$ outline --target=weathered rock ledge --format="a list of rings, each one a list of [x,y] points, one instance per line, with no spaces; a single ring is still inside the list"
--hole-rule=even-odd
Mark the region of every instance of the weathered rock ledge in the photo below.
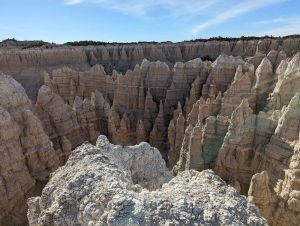
[[[139,145],[126,147],[110,144],[105,136],[99,136],[96,146],[86,143],[74,150],[66,164],[54,172],[50,180],[44,189],[41,196],[29,199],[28,219],[31,226],[60,225],[267,225],[266,220],[260,216],[257,207],[247,201],[246,197],[242,196],[230,187],[210,170],[199,172],[192,170],[181,172],[174,178],[168,170],[158,150],[143,142]]]

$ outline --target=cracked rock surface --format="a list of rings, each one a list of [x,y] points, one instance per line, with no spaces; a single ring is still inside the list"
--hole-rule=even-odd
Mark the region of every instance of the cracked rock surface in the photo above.
[[[139,145],[126,147],[110,144],[105,136],[100,136],[97,141],[96,146],[86,143],[74,150],[66,164],[55,172],[44,189],[41,196],[29,199],[28,203],[29,207],[28,216],[30,226],[55,225],[267,225],[266,220],[260,216],[257,207],[247,201],[246,197],[242,196],[230,187],[210,170],[199,172],[192,170],[181,172],[174,178],[168,169],[158,150],[143,142]]]

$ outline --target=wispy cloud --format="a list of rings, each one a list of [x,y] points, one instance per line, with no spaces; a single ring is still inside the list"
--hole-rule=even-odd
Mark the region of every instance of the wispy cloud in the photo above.
[[[209,27],[220,24],[224,23],[229,20],[237,17],[241,15],[258,9],[264,7],[281,2],[282,2],[287,0],[252,0],[250,1],[242,1],[242,2],[231,7],[227,10],[213,18],[212,19],[205,22],[197,25],[193,27],[191,31],[195,35]]]
[[[276,18],[267,20],[263,20],[259,21],[250,22],[250,24],[257,25],[267,25],[276,23],[280,23],[286,21],[286,19],[282,17],[280,17]]]
[[[256,21],[249,23],[252,24],[257,25],[261,25],[278,24],[299,24],[300,22],[300,17],[293,17],[291,18],[283,17],[282,16],[280,17],[267,20]]]
[[[276,27],[272,28],[268,28],[257,34],[260,35],[265,35],[282,36],[294,34],[299,34],[300,32],[300,17],[286,18],[288,17],[277,17],[279,18],[274,18],[269,20],[265,20],[253,22],[251,24],[258,26],[268,26],[273,25]]]
[[[64,0],[65,4],[70,5],[77,5],[85,3],[98,4],[100,7],[116,11],[127,15],[142,16],[148,16],[149,12],[154,9],[163,9],[169,12],[169,16],[179,17],[184,15],[187,16],[192,16],[190,15],[196,16],[204,12],[204,10],[216,4],[219,0],[209,0],[211,1],[203,0],[184,0],[186,1],[178,0],[126,0],[128,1],[120,0]]]
[[[84,2],[87,0],[67,0],[65,3],[68,5],[76,5]]]

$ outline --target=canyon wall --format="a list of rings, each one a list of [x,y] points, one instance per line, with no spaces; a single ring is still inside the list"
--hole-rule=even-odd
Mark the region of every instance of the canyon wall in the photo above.
[[[44,86],[40,88],[37,104],[34,106],[27,96],[23,87],[11,77],[1,73],[0,76],[0,139],[1,143],[0,148],[1,157],[0,166],[0,189],[1,193],[0,206],[0,225],[22,225],[26,220],[26,202],[27,198],[40,193],[42,188],[48,180],[50,173],[57,169],[59,166],[64,164],[70,154],[72,149],[87,140],[94,142],[99,135],[94,128],[93,120],[96,114],[94,108],[82,101],[73,108],[65,105],[61,97],[53,93],[48,87]]]
[[[280,42],[275,40],[241,41],[231,46],[232,42],[183,43],[179,44],[143,45],[136,60],[128,64],[129,49],[135,49],[139,46],[105,47],[64,47],[49,49],[17,50],[2,50],[0,70],[10,72],[13,77],[1,74],[0,84],[2,92],[0,105],[3,119],[1,130],[2,153],[6,160],[1,162],[1,180],[3,196],[0,207],[7,206],[0,216],[3,224],[21,225],[24,221],[26,207],[25,202],[28,197],[39,194],[47,181],[50,173],[66,162],[72,150],[86,141],[95,143],[99,134],[105,134],[112,143],[124,146],[133,145],[145,141],[159,150],[167,164],[174,174],[184,175],[180,171],[213,169],[220,177],[242,194],[248,195],[250,200],[258,206],[270,225],[296,225],[299,221],[299,155],[300,111],[299,99],[300,87],[300,56],[298,39],[286,39]],[[21,80],[23,87],[13,78],[27,74],[39,78],[30,77],[26,84]],[[194,58],[203,56],[209,52],[216,59],[212,62]],[[93,64],[86,56],[96,49]],[[106,64],[101,58],[105,48],[108,52]],[[31,68],[41,70],[36,74]],[[82,55],[77,63],[77,54]],[[233,54],[239,56],[229,56],[223,53]],[[32,100],[28,98],[25,92],[29,94]],[[39,56],[33,55],[40,51]],[[34,221],[40,217],[36,215]],[[15,58],[12,62],[9,57]],[[146,55],[149,59],[143,59]]]
[[[121,44],[97,46],[75,47],[60,45],[51,45],[41,48],[24,49],[16,48],[0,48],[0,71],[11,75],[23,85],[31,99],[35,99],[39,88],[43,83],[43,71],[50,72],[55,69],[65,66],[82,71],[86,70],[91,66],[98,64],[102,64],[107,73],[111,74],[114,69],[120,72],[124,73],[129,69],[133,70],[136,64],[140,64],[145,58],[151,61],[155,61],[159,60],[166,63],[171,66],[178,62],[185,62],[196,58],[207,57],[214,60],[221,54],[240,56],[244,58],[250,57],[254,66],[258,59],[268,54],[271,50],[282,51],[288,56],[291,56],[300,50],[300,38],[296,37],[287,37],[289,38],[240,40],[232,41],[203,41],[191,42],[169,43],[171,42],[152,44],[143,43],[137,44]],[[270,55],[276,62],[277,54]]]
[[[300,200],[298,195],[300,190],[297,172],[299,168],[298,148],[300,128],[300,107],[299,103],[300,87],[298,83],[300,79],[300,52],[291,58],[282,60],[277,69],[272,74],[272,62],[267,58],[263,58],[254,73],[253,68],[243,74],[242,66],[238,67],[229,87],[221,99],[219,111],[213,111],[213,103],[219,104],[211,101],[209,97],[206,101],[201,97],[194,105],[185,122],[181,122],[180,116],[176,113],[168,129],[170,144],[180,136],[182,145],[172,146],[169,150],[177,154],[168,153],[170,157],[176,156],[178,161],[172,160],[174,172],[189,169],[202,170],[206,168],[213,168],[217,174],[243,194],[249,194],[250,199],[260,207],[263,215],[271,225],[299,225],[300,213],[298,207]],[[180,123],[177,130],[175,120]],[[185,130],[179,127],[185,123]]]

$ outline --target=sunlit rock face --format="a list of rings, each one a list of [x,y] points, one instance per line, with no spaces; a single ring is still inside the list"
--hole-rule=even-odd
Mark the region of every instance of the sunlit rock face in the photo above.
[[[0,149],[1,157],[0,164],[1,168],[0,177],[0,188],[1,192],[0,203],[0,225],[10,225],[19,224],[25,221],[26,205],[26,199],[32,195],[37,194],[41,191],[41,187],[48,179],[50,173],[63,163],[62,149],[54,149],[48,135],[47,135],[40,120],[34,113],[34,108],[26,94],[24,88],[17,82],[9,76],[0,73],[0,143],[1,141]]]
[[[268,56],[275,67],[283,58],[291,56],[300,50],[300,42],[298,37],[293,37],[279,39],[261,39],[229,41],[219,41],[168,43],[170,42],[154,44],[150,43],[106,45],[104,46],[85,46],[80,47],[62,46],[56,46],[29,49],[13,48],[0,48],[0,71],[13,76],[18,81],[23,85],[26,90],[29,97],[35,99],[38,91],[43,82],[42,76],[45,71],[50,72],[55,69],[66,66],[76,70],[83,71],[96,64],[101,64],[110,75],[114,69],[120,72],[124,73],[129,69],[133,70],[136,64],[141,64],[144,58],[153,61],[159,61],[167,63],[169,66],[173,65],[177,62],[185,62],[196,58],[205,57],[214,60],[218,58],[221,54],[240,56],[244,58],[250,58],[254,56],[261,55]],[[261,61],[261,57],[255,57],[255,60],[250,60],[256,67]]]
[[[164,225],[168,224],[183,225],[210,225],[215,224],[230,225],[234,224],[251,225],[267,225],[266,220],[260,216],[258,209],[254,205],[249,203],[245,197],[238,194],[233,188],[228,186],[210,170],[199,172],[193,170],[182,172],[174,178],[168,170],[158,150],[145,142],[135,146],[123,147],[110,144],[106,137],[100,136],[97,141],[96,147],[90,144],[84,144],[73,151],[66,165],[55,172],[43,191],[41,196],[29,199],[28,203],[29,207],[28,214],[29,224],[33,226],[50,225],[70,225],[75,224],[88,225],[92,224],[105,225]]]
[[[185,178],[203,177],[217,177],[212,172],[200,174],[193,170],[202,171],[210,168],[227,183],[243,195],[248,195],[250,201],[256,204],[270,225],[296,225],[299,221],[299,194],[297,170],[299,165],[298,151],[299,147],[299,91],[300,66],[299,40],[294,38],[280,40],[257,40],[230,42],[210,42],[150,44],[86,47],[63,47],[48,49],[39,48],[26,50],[14,49],[0,49],[0,70],[10,75],[0,74],[0,113],[2,119],[0,125],[3,158],[0,175],[0,190],[2,194],[0,219],[3,225],[23,225],[26,220],[26,198],[39,195],[52,172],[65,163],[74,149],[87,141],[94,145],[99,134],[106,135],[111,143],[112,149],[127,149],[131,145],[147,142],[162,154],[163,172],[168,172],[164,164],[179,178],[173,180],[180,185]],[[48,215],[37,209],[46,207],[34,201],[31,213],[33,225],[46,224]],[[156,174],[158,182],[141,185],[144,189],[153,190],[161,188],[149,188],[151,184],[170,186],[176,191],[176,186]],[[135,173],[132,177],[133,184],[142,184],[143,178],[152,175]],[[153,221],[154,212],[142,209],[143,214]],[[151,168],[156,160],[144,162],[140,157],[136,158]],[[119,157],[125,161],[117,164],[131,164],[123,154]],[[172,218],[169,223],[189,224]],[[165,224],[170,221],[163,217],[156,220]],[[128,218],[114,223],[135,222]],[[83,217],[85,224],[93,214],[88,211],[89,217]],[[49,204],[49,208],[56,214],[55,205]],[[162,186],[161,197],[167,197]],[[80,207],[77,212],[81,216],[84,211]],[[187,183],[199,183],[190,178]],[[104,219],[114,220],[115,215],[108,217]],[[209,220],[226,219],[220,216]],[[213,61],[200,59],[207,56]],[[206,223],[206,213],[201,222]],[[194,222],[189,217],[186,222]],[[181,172],[189,169],[189,173]]]

